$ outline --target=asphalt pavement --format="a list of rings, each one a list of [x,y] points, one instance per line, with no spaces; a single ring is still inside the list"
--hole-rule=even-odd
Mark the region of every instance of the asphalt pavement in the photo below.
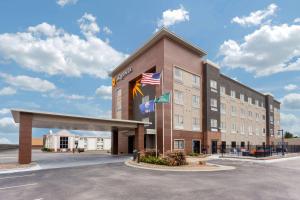
[[[213,172],[175,172],[155,171],[132,168],[125,165],[121,162],[108,164],[106,163],[94,165],[56,169],[49,169],[23,173],[0,175],[0,199],[9,200],[48,200],[57,199],[62,200],[66,199],[75,200],[89,199],[106,200],[120,199],[125,200],[139,200],[148,199],[165,200],[163,199],[172,200],[182,199],[189,200],[202,199],[243,200],[279,200],[288,199],[299,200],[300,194],[299,186],[300,184],[300,159],[294,159],[281,162],[264,164],[247,162],[235,161],[216,160],[211,162],[220,164],[236,166],[236,170]]]

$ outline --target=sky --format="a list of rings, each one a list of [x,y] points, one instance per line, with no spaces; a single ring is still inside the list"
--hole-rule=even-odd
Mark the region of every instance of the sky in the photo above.
[[[166,27],[189,42],[205,50],[208,54],[205,58],[217,63],[221,68],[221,72],[263,93],[271,93],[277,100],[281,101],[281,125],[285,131],[289,131],[300,136],[300,18],[299,10],[300,2],[296,0],[282,1],[264,1],[260,0],[238,1],[215,0],[191,1],[140,1],[136,0],[126,1],[70,0],[29,0],[25,1],[9,0],[1,0],[0,5],[0,71],[0,143],[18,143],[18,125],[14,123],[9,108],[19,108],[100,117],[111,117],[111,80],[108,74],[120,63],[141,46],[162,27]],[[33,137],[39,137],[49,131],[45,129],[33,129]],[[86,134],[100,135],[104,133],[90,132]]]

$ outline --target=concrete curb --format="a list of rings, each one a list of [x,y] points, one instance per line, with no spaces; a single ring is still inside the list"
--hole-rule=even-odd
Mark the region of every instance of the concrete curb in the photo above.
[[[125,165],[131,167],[135,168],[151,170],[160,171],[166,171],[183,172],[207,172],[224,171],[237,169],[236,168],[232,166],[228,166],[213,164],[209,164],[208,162],[208,165],[213,166],[215,166],[215,168],[210,168],[212,169],[206,168],[188,168],[164,167],[166,166],[159,168],[155,168],[148,166],[143,166],[139,164],[134,164],[129,161],[131,160],[127,160],[126,162],[125,160]]]
[[[220,157],[216,159],[219,160],[217,159],[222,160],[241,161],[244,162],[263,163],[273,163],[282,162],[290,160],[295,160],[300,159],[300,156],[297,156],[293,157],[288,157],[278,158],[266,160],[256,159],[241,158],[235,157],[237,158],[233,157]]]
[[[15,173],[24,172],[35,171],[43,169],[37,164],[35,165],[30,167],[22,168],[7,169],[0,171],[0,174],[6,174]]]

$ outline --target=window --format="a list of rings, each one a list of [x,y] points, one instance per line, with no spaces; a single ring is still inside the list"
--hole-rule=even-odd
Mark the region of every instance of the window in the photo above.
[[[262,101],[261,103],[261,107],[264,107],[264,103]]]
[[[214,80],[210,80],[210,87],[214,89],[217,89],[217,82]]]
[[[218,111],[217,106],[217,99],[211,98],[211,102],[210,100],[211,106],[211,110],[216,111]]]
[[[237,126],[235,122],[233,122],[232,125],[232,132],[235,133],[236,133],[237,129]]]
[[[257,134],[255,135],[259,135],[259,128],[256,127],[255,133]]]
[[[196,75],[192,75],[193,86],[200,87],[200,77]]]
[[[235,98],[236,96],[236,92],[233,90],[231,90],[231,94],[230,92],[232,98]]]
[[[222,121],[221,122],[221,130],[222,132],[226,132],[226,122]]]
[[[226,93],[226,88],[222,86],[220,88],[220,93],[223,97]]]
[[[255,100],[255,105],[258,106],[259,106],[259,101],[257,100]]]
[[[243,101],[245,100],[244,94],[240,94],[240,100]]]
[[[274,136],[274,130],[272,129],[270,129],[270,132],[271,136]]]
[[[217,120],[215,119],[211,119],[211,128],[217,128],[218,126]]]
[[[245,132],[245,125],[243,121],[241,124],[241,134],[244,134]]]
[[[183,92],[176,90],[174,92],[174,101],[176,104],[180,104],[183,105]]]
[[[260,116],[259,113],[256,113],[256,121],[259,121]]]
[[[222,114],[226,114],[226,104],[225,103],[221,103],[221,112]]]
[[[274,122],[273,116],[270,116],[270,123],[273,124]]]
[[[183,79],[183,74],[182,70],[176,67],[174,69],[174,78],[177,80],[182,81]]]
[[[181,115],[175,115],[175,128],[182,129],[183,129],[184,125],[183,127],[183,116]]]
[[[251,106],[252,102],[252,98],[250,97],[248,97],[248,104],[250,104]]]
[[[142,103],[150,102],[149,101],[149,96],[143,96],[142,99]]]
[[[252,118],[252,111],[248,111],[248,117],[251,118]]]
[[[265,115],[262,115],[262,120],[264,120],[265,122],[266,117],[265,119]]]
[[[196,108],[200,107],[200,97],[196,95],[193,95],[192,98],[192,103],[193,107],[198,107]]]
[[[60,149],[67,149],[68,147],[68,137],[60,137]]]
[[[193,122],[192,120],[193,125],[192,123],[192,129],[195,130],[200,130],[200,122],[199,118],[193,117]]]
[[[273,105],[271,103],[270,108],[270,112],[273,112]]]
[[[266,129],[264,128],[262,128],[262,130],[263,136],[266,132]]]
[[[184,149],[184,140],[181,140],[177,139],[179,140],[174,140],[174,149]]]
[[[243,119],[246,115],[246,112],[245,111],[242,107],[241,110],[241,116]]]
[[[252,135],[253,133],[253,128],[254,127],[250,126],[248,128],[249,135]]]
[[[235,106],[231,106],[231,112],[232,116],[236,116],[236,107]]]

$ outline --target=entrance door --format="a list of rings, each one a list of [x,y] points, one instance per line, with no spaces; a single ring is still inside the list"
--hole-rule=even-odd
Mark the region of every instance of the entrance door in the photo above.
[[[133,153],[134,147],[134,135],[132,136],[128,136],[128,153],[131,154]]]
[[[195,153],[200,153],[200,141],[198,140],[193,140],[192,147],[192,152]]]
[[[217,141],[212,141],[212,143],[211,148],[212,146],[211,152],[212,154],[216,154],[217,152]]]

